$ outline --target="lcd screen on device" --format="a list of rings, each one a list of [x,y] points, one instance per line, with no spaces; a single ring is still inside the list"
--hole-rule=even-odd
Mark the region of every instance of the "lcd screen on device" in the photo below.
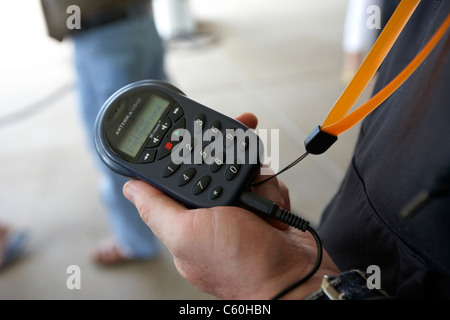
[[[170,103],[171,102],[157,95],[151,96],[146,104],[135,119],[118,145],[118,149],[128,155],[134,158],[137,154],[162,115]]]

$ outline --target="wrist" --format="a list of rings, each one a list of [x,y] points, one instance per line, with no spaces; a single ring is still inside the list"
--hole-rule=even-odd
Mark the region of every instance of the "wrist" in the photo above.
[[[302,245],[304,253],[295,257],[297,259],[292,259],[288,269],[284,272],[279,274],[277,278],[273,283],[271,294],[273,295],[270,298],[287,300],[292,299],[299,300],[305,298],[314,292],[320,289],[323,277],[327,275],[339,275],[340,271],[334,263],[326,251],[322,249],[322,259],[319,268],[313,273],[311,277],[304,282],[299,284],[298,280],[303,278],[307,274],[314,269],[318,254],[317,246],[312,243],[315,241],[309,238],[304,239]],[[274,288],[278,288],[278,292],[274,292]],[[294,289],[287,289],[290,285]],[[282,293],[284,290],[285,294]]]
[[[321,289],[322,282],[324,277],[332,275],[333,276],[337,276],[340,274],[338,269],[324,269],[326,268],[318,270],[315,275],[314,275],[303,284],[296,288],[292,290],[280,298],[282,300],[302,300],[307,298],[313,294]]]

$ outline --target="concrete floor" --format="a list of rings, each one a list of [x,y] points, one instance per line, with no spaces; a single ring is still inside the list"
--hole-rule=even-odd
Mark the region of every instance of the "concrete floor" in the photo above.
[[[2,20],[0,30],[3,41],[0,65],[1,92],[0,99],[0,222],[7,222],[16,228],[29,230],[29,240],[25,257],[0,273],[0,299],[209,299],[214,298],[200,292],[179,276],[167,251],[155,261],[129,264],[118,267],[102,268],[91,263],[89,252],[102,239],[109,236],[108,225],[97,191],[97,176],[76,109],[77,102],[73,86],[70,43],[59,44],[47,39],[37,3],[22,5],[23,0],[0,4],[10,15]],[[245,110],[258,115],[260,128],[279,129],[280,170],[304,152],[303,143],[305,136],[322,121],[345,87],[339,80],[342,64],[341,38],[347,1],[323,0],[315,1],[303,0],[191,0],[192,15],[201,30],[212,32],[217,38],[215,42],[198,47],[168,45],[167,69],[173,82],[190,97],[233,117]],[[322,210],[337,188],[350,158],[358,127],[345,133],[327,154],[309,157],[281,178],[291,189],[292,209],[317,225]],[[69,265],[78,265],[81,271],[81,290],[69,290],[66,285]],[[60,94],[44,103],[45,107],[24,113],[17,119],[10,116],[58,89]],[[19,10],[35,28],[19,25],[14,16]]]

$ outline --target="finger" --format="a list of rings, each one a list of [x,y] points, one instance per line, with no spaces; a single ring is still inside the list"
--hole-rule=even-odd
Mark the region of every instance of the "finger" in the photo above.
[[[173,229],[173,227],[180,224],[184,214],[179,214],[188,210],[161,191],[140,180],[130,180],[124,185],[123,192],[126,198],[135,205],[142,219],[152,230],[159,239],[164,242],[168,231],[169,230]]]
[[[289,191],[287,187],[282,181],[278,180],[279,185],[280,193],[284,201],[284,207],[282,207],[286,210],[291,211],[291,207],[290,200]],[[278,229],[283,230],[287,230],[289,226],[286,224],[280,221],[277,221],[279,222],[272,224],[275,225]]]
[[[252,188],[252,191],[259,195],[275,202],[280,206],[284,208],[285,204],[285,200],[284,200],[282,195],[277,177],[275,177],[262,184],[256,186]],[[266,169],[269,174],[264,176],[260,175],[255,179],[255,183],[256,183],[265,179],[269,176],[273,175],[274,173],[272,169],[267,167]]]
[[[248,127],[252,129],[255,129],[258,123],[258,119],[257,118],[254,114],[250,113],[245,113],[240,115],[235,119],[242,123]]]
[[[258,186],[252,187],[252,191],[257,194],[268,199],[273,201],[286,210],[290,211],[290,203],[289,192],[285,184],[278,180],[277,177],[275,177]],[[289,228],[287,224],[275,219],[268,219],[271,225],[280,230],[285,230]],[[268,177],[274,174],[273,170],[267,166],[265,167],[267,175],[260,175],[255,179],[255,183],[264,180]]]
[[[289,194],[289,190],[285,184],[282,181],[278,180],[280,191],[281,195],[284,200],[284,209],[285,209],[289,211],[291,210],[290,198]]]

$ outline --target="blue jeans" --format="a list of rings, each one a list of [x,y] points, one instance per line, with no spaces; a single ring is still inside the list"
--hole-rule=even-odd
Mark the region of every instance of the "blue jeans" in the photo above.
[[[112,232],[119,248],[125,255],[131,258],[152,258],[158,251],[158,240],[147,226],[141,219],[135,207],[123,196],[122,189],[127,179],[114,173],[104,166],[96,155],[93,143],[93,130],[96,117],[102,105],[115,91],[132,82],[147,79],[165,80],[163,63],[164,55],[162,43],[156,30],[153,19],[150,15],[143,14],[134,18],[125,19],[81,32],[73,36],[75,51],[75,61],[81,108],[81,115],[86,128],[91,148],[101,169],[102,180],[100,186],[103,199],[111,226]]]

